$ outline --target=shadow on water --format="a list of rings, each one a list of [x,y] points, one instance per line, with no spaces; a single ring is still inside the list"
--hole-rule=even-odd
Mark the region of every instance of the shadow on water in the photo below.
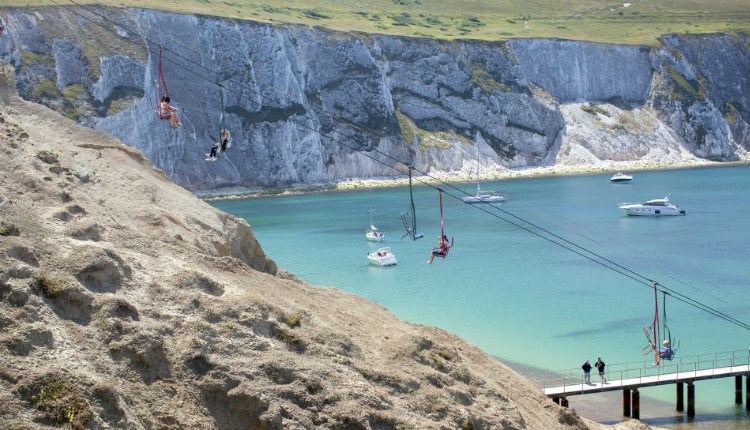
[[[559,337],[567,337],[571,338],[576,337],[586,336],[604,331],[605,332],[609,332],[629,330],[632,327],[636,327],[644,321],[641,319],[631,318],[608,322],[607,322],[599,326],[589,329],[570,331],[566,333],[558,334]]]

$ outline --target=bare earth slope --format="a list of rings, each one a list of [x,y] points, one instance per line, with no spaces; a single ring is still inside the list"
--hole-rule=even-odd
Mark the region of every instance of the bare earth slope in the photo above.
[[[595,429],[602,427],[550,402],[529,382],[478,349],[441,330],[402,322],[383,308],[352,295],[331,288],[313,288],[278,270],[263,252],[246,222],[215,210],[171,182],[137,151],[102,133],[86,129],[45,108],[16,98],[7,69],[0,72],[0,282],[0,428],[183,429]],[[638,429],[643,425],[633,420],[618,427]]]

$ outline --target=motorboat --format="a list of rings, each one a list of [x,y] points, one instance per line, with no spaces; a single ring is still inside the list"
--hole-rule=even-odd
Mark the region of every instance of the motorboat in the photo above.
[[[619,183],[628,182],[632,180],[633,178],[632,176],[625,174],[621,172],[618,172],[610,178],[610,182],[615,183]]]
[[[368,253],[368,259],[371,264],[378,266],[388,266],[397,264],[397,260],[395,256],[391,251],[389,247],[384,247]]]
[[[669,216],[684,215],[687,213],[677,205],[670,202],[668,195],[662,199],[657,199],[649,200],[643,203],[637,204],[624,204],[619,207],[624,210],[627,215],[636,216]]]
[[[384,239],[384,233],[378,230],[377,227],[372,224],[371,224],[367,230],[366,233],[366,239],[369,241],[378,242],[382,242]]]

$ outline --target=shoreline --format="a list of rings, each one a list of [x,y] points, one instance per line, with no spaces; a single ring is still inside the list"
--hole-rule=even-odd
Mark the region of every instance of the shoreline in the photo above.
[[[750,160],[721,162],[697,159],[657,163],[650,161],[606,162],[601,165],[574,166],[566,165],[540,166],[504,169],[480,175],[480,181],[494,181],[559,176],[575,176],[622,172],[638,172],[660,170],[670,170],[713,167],[750,166]],[[193,192],[196,197],[206,201],[214,201],[280,197],[321,193],[358,191],[368,189],[394,188],[408,186],[408,178],[402,176],[346,179],[338,182],[327,184],[293,185],[287,188],[266,188],[228,187],[222,190],[216,190]],[[440,183],[461,184],[474,182],[476,177],[459,171],[413,176],[416,185],[428,185]]]

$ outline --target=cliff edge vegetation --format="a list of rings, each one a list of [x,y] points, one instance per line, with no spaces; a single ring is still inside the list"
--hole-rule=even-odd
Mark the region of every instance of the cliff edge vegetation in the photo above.
[[[531,2],[479,0],[469,2],[445,0],[371,0],[365,3],[351,0],[335,1],[289,0],[283,2],[203,0],[159,1],[84,0],[73,2],[69,0],[6,0],[4,5],[23,7],[48,6],[71,6],[75,4],[92,4],[115,7],[133,7],[159,9],[172,12],[221,16],[277,24],[301,24],[339,31],[444,39],[468,39],[495,41],[516,38],[553,38],[623,44],[657,45],[659,36],[666,34],[697,34],[744,31],[750,31],[750,8],[745,0],[700,0],[687,2],[683,0],[635,1],[618,3],[589,0],[543,0]]]

